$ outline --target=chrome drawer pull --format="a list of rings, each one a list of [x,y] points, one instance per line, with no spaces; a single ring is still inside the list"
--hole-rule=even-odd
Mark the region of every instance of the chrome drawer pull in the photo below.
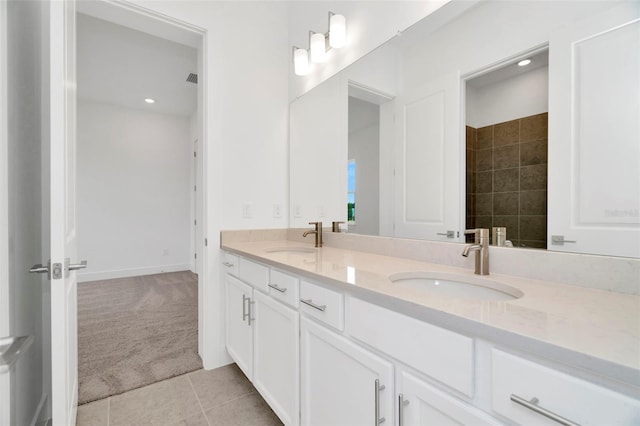
[[[233,263],[227,262],[223,262],[223,265],[227,267],[233,267],[234,265]]]
[[[511,393],[510,400],[535,412],[544,416],[560,424],[567,426],[579,426],[579,424],[571,421],[553,412],[539,406],[538,404],[539,400],[535,397],[528,401],[516,395],[512,394]]]
[[[253,320],[254,323],[256,318],[252,317],[253,312],[253,308],[252,307],[255,303],[255,301],[252,301],[249,297],[248,302],[248,325],[251,326]]]
[[[312,299],[307,299],[309,300],[304,299],[300,299],[301,302],[320,311],[324,312],[325,311],[327,306],[325,305],[318,305],[314,303],[313,303]]]
[[[398,397],[398,418],[399,422],[398,424],[399,426],[403,426],[404,422],[404,407],[408,405],[409,405],[409,401],[404,399],[404,396],[401,392]]]
[[[242,320],[245,321],[246,317],[250,317],[250,313],[247,313],[246,304],[247,301],[250,301],[250,298],[243,294],[243,316]]]
[[[385,417],[380,417],[380,391],[385,390],[385,385],[380,385],[379,379],[375,379],[375,392],[374,396],[375,396],[375,426],[379,426],[380,424],[385,422]]]
[[[269,287],[275,290],[276,290],[281,293],[285,293],[287,290],[287,288],[282,288],[277,285],[278,284],[268,284]]]

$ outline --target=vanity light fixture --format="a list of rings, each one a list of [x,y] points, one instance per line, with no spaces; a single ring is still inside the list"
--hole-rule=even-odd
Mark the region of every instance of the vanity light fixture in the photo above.
[[[525,66],[529,65],[532,62],[531,59],[525,59],[518,62],[518,66],[522,67]]]
[[[333,48],[339,48],[343,47],[346,43],[346,20],[344,15],[336,14],[332,12],[329,12],[329,45]]]
[[[324,34],[314,32],[310,30],[310,42],[309,40],[310,48],[310,55],[312,63],[321,63],[325,61],[327,49],[326,44],[326,38]]]
[[[299,48],[294,46],[293,49],[294,71],[296,75],[301,76],[307,75],[309,72],[309,55],[306,49]]]
[[[293,46],[293,53],[294,71],[296,75],[301,76],[307,75],[310,70],[309,60],[314,63],[321,63],[325,61],[327,52],[333,48],[342,48],[346,43],[346,20],[344,16],[329,11],[329,31],[326,33],[318,33],[313,31],[309,31],[309,49],[305,49]]]

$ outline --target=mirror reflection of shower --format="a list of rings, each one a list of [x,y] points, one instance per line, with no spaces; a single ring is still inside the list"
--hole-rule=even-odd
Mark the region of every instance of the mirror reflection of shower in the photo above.
[[[547,148],[548,118],[548,51],[546,50],[504,65],[466,81],[466,229],[506,227],[506,240],[516,247],[546,248],[547,232]]]

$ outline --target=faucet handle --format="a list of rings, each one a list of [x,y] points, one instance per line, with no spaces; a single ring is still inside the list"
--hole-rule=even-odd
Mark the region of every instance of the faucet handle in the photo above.
[[[342,221],[333,221],[332,224],[332,232],[341,232],[340,227],[340,225],[346,223]]]
[[[316,227],[316,231],[319,227],[321,230],[322,226],[322,222],[320,221],[316,221],[318,222],[309,222],[309,225],[313,225]]]

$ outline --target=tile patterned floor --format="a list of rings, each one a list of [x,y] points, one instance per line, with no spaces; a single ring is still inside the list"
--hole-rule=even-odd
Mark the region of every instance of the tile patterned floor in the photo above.
[[[278,418],[234,363],[214,370],[199,370],[169,379],[121,394],[79,406],[76,426],[176,425],[191,426],[220,426],[283,425]]]

